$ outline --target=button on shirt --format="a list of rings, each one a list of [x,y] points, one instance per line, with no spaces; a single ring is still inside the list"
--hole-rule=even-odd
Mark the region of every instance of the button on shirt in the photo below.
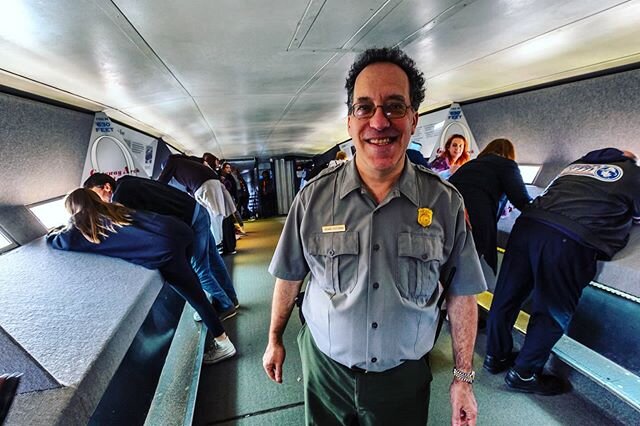
[[[453,266],[457,269],[449,291],[452,295],[471,295],[484,291],[486,286],[470,232],[466,229],[462,198],[454,188],[431,172],[407,161],[398,182],[381,203],[377,204],[365,188],[352,161],[336,169],[327,170],[306,185],[295,198],[269,269],[275,277],[296,282],[311,274],[303,305],[303,313],[316,344],[323,353],[342,365],[373,371],[384,371],[399,365],[406,359],[416,360],[424,356],[433,346],[438,316],[436,304],[442,289],[438,279],[447,276]],[[418,223],[418,208],[432,209],[432,221],[427,227]]]

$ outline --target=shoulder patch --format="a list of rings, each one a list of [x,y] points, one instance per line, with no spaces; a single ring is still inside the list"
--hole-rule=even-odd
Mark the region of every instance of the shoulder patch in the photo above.
[[[619,180],[624,174],[622,168],[616,165],[608,164],[583,164],[578,163],[570,165],[560,172],[558,177],[567,176],[578,176],[587,177],[606,182],[614,182]]]

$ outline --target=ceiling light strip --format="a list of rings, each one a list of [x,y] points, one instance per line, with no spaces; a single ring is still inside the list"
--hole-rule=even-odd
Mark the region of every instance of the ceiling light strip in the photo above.
[[[464,8],[475,2],[475,0],[462,0],[446,9],[422,27],[406,37],[395,45],[398,47],[402,48],[417,40],[425,38],[428,33]]]

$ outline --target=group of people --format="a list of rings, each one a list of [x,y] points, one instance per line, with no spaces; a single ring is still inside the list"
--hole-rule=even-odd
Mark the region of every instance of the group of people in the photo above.
[[[475,375],[472,362],[477,330],[477,294],[487,289],[482,264],[497,272],[496,237],[501,202],[506,196],[522,212],[512,231],[498,278],[488,324],[488,345],[483,367],[492,374],[508,371],[504,380],[511,390],[547,395],[564,392],[567,385],[558,377],[542,373],[552,347],[566,329],[583,289],[595,275],[597,259],[608,260],[626,244],[632,223],[640,222],[640,171],[635,154],[613,148],[592,151],[564,169],[541,196],[531,201],[516,163],[514,145],[504,137],[490,142],[474,160],[469,161],[467,140],[459,134],[450,137],[441,156],[428,166],[436,171],[447,168],[453,172],[448,182],[428,168],[411,162],[407,148],[418,123],[418,109],[425,95],[423,75],[412,60],[398,48],[373,48],[358,55],[346,79],[348,112],[347,127],[357,151],[353,160],[324,170],[301,189],[293,203],[268,270],[276,277],[267,345],[262,364],[269,378],[281,384],[286,351],[282,337],[293,307],[300,302],[303,279],[310,275],[300,306],[305,322],[298,336],[303,375],[306,424],[332,425],[427,424],[431,374],[428,355],[434,344],[442,314],[440,301],[445,299],[451,333],[454,361],[450,391],[453,425],[476,425],[478,410],[473,390]],[[512,327],[525,298],[533,293],[533,303],[526,339],[519,353],[513,350]]]
[[[263,367],[270,379],[281,384],[286,353],[282,336],[294,306],[300,302],[305,322],[297,338],[302,362],[306,424],[339,425],[427,424],[432,373],[429,358],[443,314],[440,301],[445,300],[453,347],[450,393],[453,425],[476,425],[478,409],[473,390],[473,360],[478,314],[476,294],[487,290],[483,263],[497,273],[496,228],[502,200],[507,197],[522,213],[513,228],[498,277],[488,323],[488,342],[483,367],[492,374],[508,371],[504,382],[513,390],[548,395],[564,392],[567,385],[558,377],[542,372],[553,346],[568,326],[583,289],[596,274],[596,260],[608,260],[626,244],[632,223],[640,222],[640,171],[635,154],[614,148],[594,150],[562,170],[541,196],[532,201],[516,166],[514,145],[504,137],[490,141],[474,160],[469,160],[468,141],[461,135],[450,136],[443,154],[429,165],[432,170],[447,169],[453,172],[448,182],[431,170],[408,160],[407,148],[418,123],[418,109],[425,96],[424,77],[411,58],[398,48],[373,48],[358,55],[347,76],[348,131],[358,152],[353,159],[325,169],[296,195],[268,270],[276,277]],[[238,209],[232,195],[234,179],[225,163],[222,178],[216,172],[218,159],[207,153],[202,157],[170,156],[158,181],[127,176],[116,181],[106,174],[94,174],[64,202],[71,215],[70,225],[47,236],[53,248],[100,253],[159,270],[176,291],[193,306],[215,339],[205,355],[205,362],[214,363],[233,356],[236,350],[220,321],[234,315],[239,304],[231,279],[215,247],[224,237],[224,221]],[[526,340],[519,352],[513,351],[512,326],[527,295],[534,294]],[[189,195],[166,184],[175,179]],[[300,288],[308,274],[309,279],[303,299]],[[203,289],[215,299],[212,307]],[[270,183],[264,176],[265,193]]]
[[[236,205],[215,169],[219,164],[218,158],[207,152],[203,157],[190,157],[182,155],[170,155],[157,181],[133,176],[124,176],[117,180],[105,173],[95,173],[84,182],[82,187],[71,192],[65,199],[65,206],[71,216],[68,226],[50,232],[46,239],[53,248],[72,251],[90,252],[118,258],[152,269],[158,269],[164,278],[195,310],[194,319],[203,322],[214,338],[203,359],[204,364],[216,363],[236,355],[236,350],[221,322],[235,316],[240,305],[232,280],[217,247],[223,238],[222,222],[236,212]],[[185,189],[187,193],[167,184],[173,179]],[[235,247],[235,231],[232,239]]]
[[[223,254],[236,254],[236,229],[233,223],[238,222],[242,235],[243,220],[238,212],[238,188],[243,188],[239,178],[235,177],[230,163],[224,163],[222,169],[220,160],[211,153],[206,153],[201,157],[178,154],[170,155],[158,179],[159,182],[166,183],[174,182],[184,189],[206,208],[211,220],[211,230],[216,242]],[[248,204],[248,192],[246,198]]]

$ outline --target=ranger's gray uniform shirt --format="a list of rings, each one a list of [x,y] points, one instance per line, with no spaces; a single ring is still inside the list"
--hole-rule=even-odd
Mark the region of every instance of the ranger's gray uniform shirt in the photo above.
[[[444,281],[453,266],[457,269],[448,294],[471,295],[484,291],[486,287],[472,237],[465,224],[462,198],[452,185],[446,183],[433,173],[405,159],[405,167],[397,183],[379,206],[365,188],[356,169],[354,161],[326,170],[304,187],[295,198],[269,268],[274,277],[292,281],[302,280],[311,273],[303,304],[303,313],[316,344],[323,353],[343,365],[378,372],[398,366],[405,360],[416,360],[428,353],[433,346],[438,317],[436,303],[442,291],[439,278]],[[431,224],[425,227],[418,223],[418,208],[429,208],[433,213]]]

